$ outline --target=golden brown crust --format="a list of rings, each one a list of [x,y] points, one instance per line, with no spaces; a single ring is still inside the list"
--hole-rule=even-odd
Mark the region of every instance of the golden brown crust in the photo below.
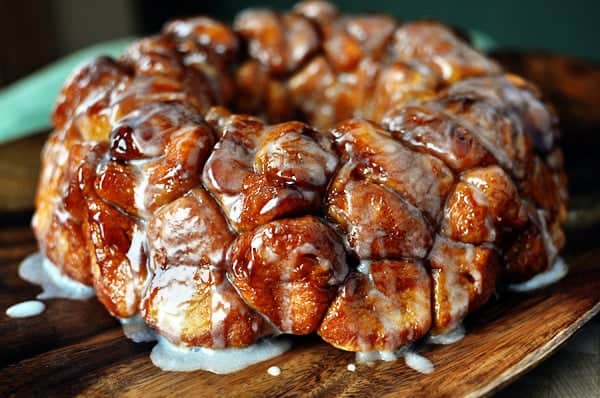
[[[365,181],[345,181],[342,176],[346,173],[342,172],[335,179],[327,201],[328,216],[335,222],[342,227],[348,241],[348,245],[359,258],[370,259],[401,258],[423,258],[431,246],[432,242],[430,227],[418,210],[392,191],[376,184]]]
[[[155,273],[146,293],[141,310],[142,315],[149,326],[159,330],[161,334],[175,344],[216,348],[247,346],[259,338],[272,333],[271,327],[255,312],[247,306],[226,279],[224,270],[210,266],[182,266],[160,269]]]
[[[324,318],[318,332],[323,339],[337,348],[350,351],[393,351],[401,346],[417,340],[428,332],[431,324],[431,291],[430,280],[425,270],[420,264],[403,261],[383,260],[370,263],[368,275],[361,273],[352,273],[338,294]]]
[[[219,201],[230,222],[238,232],[251,230],[274,219],[316,210],[319,205],[330,177],[337,164],[337,159],[330,149],[319,142],[318,133],[305,124],[297,122],[289,122],[267,127],[258,118],[242,115],[231,115],[218,122],[222,126],[221,139],[214,149],[204,168],[202,181],[207,188]]]
[[[273,221],[262,226],[249,233],[241,234],[231,247],[229,253],[230,272],[229,277],[238,292],[249,305],[265,316],[283,333],[308,334],[316,330],[336,291],[337,287],[344,279],[348,271],[343,247],[339,239],[331,229],[314,217],[308,216],[300,218]]]
[[[496,288],[496,282],[500,269],[498,257],[494,249],[483,245],[477,246],[453,241],[444,237],[438,236],[428,258],[431,269],[433,284],[433,321],[432,334],[441,334],[456,328],[468,313],[476,310],[492,296]]]

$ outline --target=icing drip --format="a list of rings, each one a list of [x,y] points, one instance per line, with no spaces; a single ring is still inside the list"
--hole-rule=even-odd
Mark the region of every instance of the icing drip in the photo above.
[[[268,368],[267,373],[272,376],[276,377],[280,375],[281,374],[281,370],[279,367],[275,366],[272,366]]]
[[[554,266],[554,263],[558,253],[556,246],[555,246],[548,230],[545,214],[545,210],[537,209],[537,221],[538,219],[540,229],[542,233],[542,237],[544,245],[548,259],[548,263],[553,265],[550,269]]]
[[[387,362],[396,361],[398,358],[403,357],[406,365],[420,373],[429,374],[434,371],[434,365],[430,360],[414,351],[414,350],[408,347],[403,347],[396,351],[382,351],[360,352],[356,352],[356,361],[359,363],[371,363],[380,360]],[[350,365],[348,365],[348,370],[354,371],[350,369]]]
[[[372,351],[368,352],[356,352],[356,361],[359,363],[365,363],[374,362],[379,360],[387,362],[391,362],[397,360],[396,352],[392,351]]]
[[[229,348],[216,350],[200,347],[190,347],[175,346],[159,335],[158,343],[153,349],[150,357],[154,365],[165,371],[187,371],[204,370],[219,374],[233,373],[249,366],[281,355],[291,347],[291,341],[284,339],[266,339],[245,348]]]
[[[231,310],[231,303],[222,296],[221,291],[223,284],[211,287],[211,334],[214,348],[221,348],[225,346],[225,321]]]
[[[443,334],[428,337],[427,340],[428,343],[438,345],[446,345],[453,344],[463,339],[465,335],[465,330],[463,325],[459,324],[457,327]]]
[[[558,281],[568,274],[568,266],[562,257],[557,257],[550,267],[545,271],[524,282],[509,285],[507,289],[517,292],[526,292],[531,291],[545,287]]]
[[[406,365],[411,368],[421,373],[426,374],[431,374],[434,370],[434,365],[430,360],[423,356],[411,351],[407,351],[404,355],[404,360]]]
[[[41,286],[44,291],[36,296],[39,299],[62,298],[78,300],[85,300],[93,297],[95,293],[93,288],[80,283],[63,274],[52,262],[45,257],[42,253],[38,252],[29,256],[23,261],[19,267],[19,276],[23,279],[31,283]]]
[[[24,318],[29,317],[36,316],[42,313],[46,308],[44,303],[36,300],[29,300],[13,305],[6,309],[6,315],[12,318]]]
[[[136,315],[130,318],[119,318],[120,323],[121,323],[124,335],[131,340],[137,343],[155,341],[157,340],[157,336],[155,332],[148,327],[140,315]]]

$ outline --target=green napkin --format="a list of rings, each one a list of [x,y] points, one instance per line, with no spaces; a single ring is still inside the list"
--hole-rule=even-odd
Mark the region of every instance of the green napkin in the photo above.
[[[84,49],[55,62],[12,84],[0,91],[0,144],[13,139],[23,137],[50,127],[50,116],[57,96],[62,85],[65,80],[77,66],[100,55],[118,56],[135,38],[125,38],[113,41],[101,43]]]
[[[79,51],[43,68],[29,76],[16,82],[0,91],[0,144],[16,138],[20,138],[50,127],[50,115],[61,86],[65,80],[77,66],[100,55],[118,56],[135,38],[125,38],[117,40],[98,44]],[[476,48],[485,52],[495,48],[495,43],[489,36],[477,31],[470,31],[471,37]]]

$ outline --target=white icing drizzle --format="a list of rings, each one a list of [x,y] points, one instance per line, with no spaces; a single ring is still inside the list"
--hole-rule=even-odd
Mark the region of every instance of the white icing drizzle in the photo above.
[[[336,285],[342,283],[348,272],[347,264],[344,262],[338,265],[334,265],[327,258],[323,257],[321,253],[316,246],[311,243],[306,242],[293,247],[283,256],[274,251],[268,244],[264,244],[265,240],[272,239],[272,231],[268,228],[264,228],[253,236],[250,245],[253,252],[259,253],[260,257],[266,260],[270,263],[280,263],[281,274],[278,282],[278,286],[281,290],[280,300],[278,304],[279,326],[278,330],[284,333],[292,333],[294,326],[293,312],[294,306],[290,299],[293,296],[291,290],[293,286],[294,273],[297,272],[297,264],[303,264],[302,257],[311,255],[317,259],[319,265],[323,272],[331,272],[331,276],[327,282],[331,285]],[[341,245],[337,254],[339,258],[344,258]],[[252,271],[252,261],[248,265],[248,272]]]
[[[406,365],[411,368],[421,373],[426,374],[431,374],[434,370],[434,366],[432,362],[427,358],[415,352],[411,351],[407,351],[404,355],[404,360]]]
[[[129,249],[126,256],[129,261],[132,270],[135,274],[139,274],[142,270],[142,265],[146,266],[143,257],[144,252],[143,248],[146,238],[145,231],[136,224],[133,229],[133,233]]]
[[[373,362],[381,360],[382,361],[389,362],[396,361],[398,357],[396,352],[392,351],[371,351],[367,352],[356,352],[356,362],[361,363],[366,363]]]
[[[429,314],[430,308],[430,297],[428,291],[425,295],[422,290],[411,290],[414,292],[411,303],[402,309],[392,297],[400,292],[396,291],[395,285],[388,286],[386,290],[392,292],[390,297],[378,289],[371,271],[372,262],[367,260],[362,260],[357,267],[357,271],[366,276],[368,280],[369,288],[366,299],[371,303],[372,314],[376,316],[382,329],[381,333],[386,337],[386,347],[392,348],[403,344],[402,331],[408,329],[408,333],[403,337],[409,340],[413,340],[413,321],[420,325],[428,316],[423,316],[423,314]],[[359,328],[353,332],[357,335],[357,341],[359,349],[363,351],[369,350],[371,345],[369,336],[364,335],[363,331]],[[428,282],[428,276],[422,265],[417,264],[419,275],[420,283]],[[384,360],[388,360],[384,358],[392,358],[388,351],[381,351],[371,355],[380,355],[375,359]],[[381,281],[383,284],[387,281]]]
[[[486,209],[486,213],[484,217],[485,220],[484,223],[486,231],[486,241],[494,242],[497,234],[492,217],[490,206],[487,198],[485,194],[472,180],[478,180],[480,186],[486,186],[488,182],[479,178],[475,177],[471,177],[466,181],[469,186],[472,196],[473,200],[480,206]]]
[[[279,367],[275,366],[272,366],[268,368],[267,373],[272,376],[276,377],[280,375],[281,374],[281,370]]]
[[[135,162],[130,161],[130,164],[137,167],[140,171],[136,179],[134,187],[134,201],[135,207],[142,216],[147,217],[148,213],[146,205],[147,196],[147,192],[149,189],[149,173],[144,170],[144,166],[150,161],[144,159],[143,161],[139,161]]]
[[[124,335],[131,340],[137,343],[154,341],[157,340],[157,336],[155,332],[147,326],[142,317],[139,314],[129,318],[119,318],[120,323],[121,323]]]
[[[347,370],[351,372],[355,372],[356,370],[356,365],[352,363],[348,364],[346,368],[347,368]]]
[[[44,303],[40,301],[34,300],[29,300],[13,305],[6,309],[6,315],[12,318],[24,318],[29,317],[36,316],[42,313],[46,308]]]
[[[291,347],[291,341],[281,338],[273,339],[266,339],[244,348],[228,348],[215,350],[202,347],[193,347],[175,346],[159,335],[158,343],[152,350],[150,357],[154,365],[165,371],[187,371],[204,370],[219,374],[233,373],[249,366],[281,355]]]
[[[23,279],[31,283],[42,286],[43,291],[35,297],[39,299],[62,298],[80,300],[85,300],[93,297],[95,293],[93,288],[72,279],[63,273],[48,259],[42,253],[38,252],[27,257],[19,266],[19,276]]]
[[[434,365],[429,359],[419,354],[408,346],[405,346],[396,351],[381,351],[359,352],[356,353],[356,361],[359,363],[371,363],[380,360],[387,362],[396,361],[398,358],[403,357],[406,365],[420,373],[429,374],[434,371]],[[348,365],[348,370],[350,370],[350,365]]]
[[[444,265],[443,271],[445,276],[445,282],[444,286],[447,296],[450,314],[453,322],[458,322],[464,318],[468,312],[469,304],[469,294],[466,288],[461,282],[459,272],[460,264],[458,264],[460,260],[450,252],[450,249],[457,248],[464,251],[465,264],[470,264],[475,257],[473,245],[452,241],[439,235],[435,240],[433,247],[429,255],[429,260]],[[481,275],[476,270],[470,269],[470,274],[473,275],[478,291],[480,291],[480,287]]]
[[[214,348],[221,348],[225,347],[225,321],[232,308],[231,302],[225,299],[221,293],[223,283],[219,285],[211,287],[211,335]]]
[[[437,335],[430,335],[427,339],[427,343],[438,345],[448,345],[453,344],[463,339],[465,335],[465,330],[463,325],[459,324],[458,326],[451,330],[443,334]]]
[[[264,215],[278,208],[284,201],[289,200],[295,198],[299,198],[303,197],[302,192],[295,190],[291,189],[282,190],[276,194],[277,196],[270,198],[260,210],[259,214]]]
[[[548,260],[548,264],[553,264],[558,254],[558,250],[556,247],[548,230],[545,214],[545,210],[541,209],[537,209],[537,218],[542,235],[543,242],[544,246],[547,256]]]
[[[426,103],[426,106],[431,109],[440,112],[449,118],[458,125],[465,127],[480,144],[493,155],[498,162],[504,169],[513,171],[517,176],[521,176],[521,170],[516,168],[514,160],[512,158],[507,152],[506,148],[500,143],[495,141],[498,139],[499,134],[484,127],[479,124],[475,124],[465,118],[458,117],[446,110],[436,102],[431,101]]]
[[[357,267],[357,271],[361,273],[370,277],[371,279],[370,272],[371,261],[367,260],[362,260]]]
[[[154,300],[156,304],[160,309],[156,314],[156,325],[157,329],[168,332],[170,336],[180,336],[183,330],[186,312],[194,296],[195,290],[194,276],[198,273],[204,273],[208,278],[208,270],[196,267],[184,266],[172,267],[165,270],[159,269],[155,275],[153,281],[154,286],[158,289]]]
[[[458,272],[455,268],[447,267],[445,269],[446,273],[445,284],[445,288],[448,295],[448,303],[450,307],[450,312],[451,316],[454,321],[461,320],[465,317],[468,312],[469,300],[468,292],[464,286],[461,283]]]
[[[562,257],[557,257],[550,267],[545,271],[536,275],[530,279],[524,282],[509,285],[507,289],[517,292],[526,292],[531,291],[545,287],[558,281],[564,277],[568,272],[568,266]]]
[[[312,186],[324,186],[328,181],[328,176],[334,171],[337,164],[337,157],[331,153],[323,149],[315,140],[297,132],[289,132],[267,142],[262,142],[263,146],[256,154],[256,165],[264,172],[267,167],[271,169],[276,169],[279,176],[290,181],[301,181]],[[268,138],[266,134],[264,138]]]

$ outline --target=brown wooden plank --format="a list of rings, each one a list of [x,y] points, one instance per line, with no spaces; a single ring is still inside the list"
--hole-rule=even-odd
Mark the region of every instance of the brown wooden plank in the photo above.
[[[12,319],[5,315],[5,309],[14,304],[27,300],[34,299],[41,289],[20,279],[18,275],[18,265],[23,257],[38,249],[29,231],[29,239],[22,243],[16,243],[11,246],[0,246],[0,321],[0,366],[24,359],[96,334],[106,330],[119,327],[118,322],[109,316],[102,306],[95,300],[79,301],[56,299],[45,301],[47,308],[45,312],[39,316],[25,319]],[[22,238],[19,229],[15,229],[15,237]]]
[[[148,350],[148,344],[135,344],[123,338],[120,329],[113,329],[98,334],[77,343],[71,344],[48,352],[42,355],[13,364],[4,368],[0,376],[0,396],[15,395],[21,396],[37,394],[57,396],[69,395],[85,386],[80,380],[82,376],[89,375],[97,376],[96,370],[104,366],[109,366],[121,359],[134,357],[138,352],[144,352]]]
[[[163,372],[153,366],[148,357],[149,345],[137,345],[126,340],[117,329],[100,332],[75,342],[63,341],[57,348],[10,365],[0,371],[0,395],[26,395],[40,393],[51,396],[78,393],[88,395],[132,395],[159,396],[167,394],[193,394],[200,391],[207,396],[222,394],[229,396],[378,396],[402,394],[417,396],[478,396],[493,391],[529,369],[554,350],[600,309],[600,249],[568,260],[574,268],[566,279],[554,286],[531,295],[509,294],[470,317],[467,326],[469,332],[463,340],[453,345],[425,348],[425,355],[434,362],[436,369],[432,375],[422,375],[406,367],[401,361],[393,363],[378,363],[372,367],[361,365],[355,373],[346,371],[346,365],[354,360],[353,355],[332,348],[314,338],[299,339],[291,351],[282,356],[231,375],[220,376],[204,372],[182,373]],[[67,322],[73,328],[82,328],[89,322],[81,319],[95,304],[90,300],[81,309],[64,307],[67,302],[48,307],[45,321],[42,317],[19,321],[24,323]],[[269,376],[265,371],[272,364],[283,369],[280,377]],[[65,318],[67,311],[76,312],[72,319]],[[62,317],[55,316],[54,312],[62,312]],[[7,333],[1,333],[1,339],[6,339]]]
[[[497,394],[498,398],[528,397],[532,398],[541,397],[545,398],[580,397],[596,397],[600,391],[600,316],[596,316],[554,354],[540,366],[537,367],[526,375],[520,378]]]

